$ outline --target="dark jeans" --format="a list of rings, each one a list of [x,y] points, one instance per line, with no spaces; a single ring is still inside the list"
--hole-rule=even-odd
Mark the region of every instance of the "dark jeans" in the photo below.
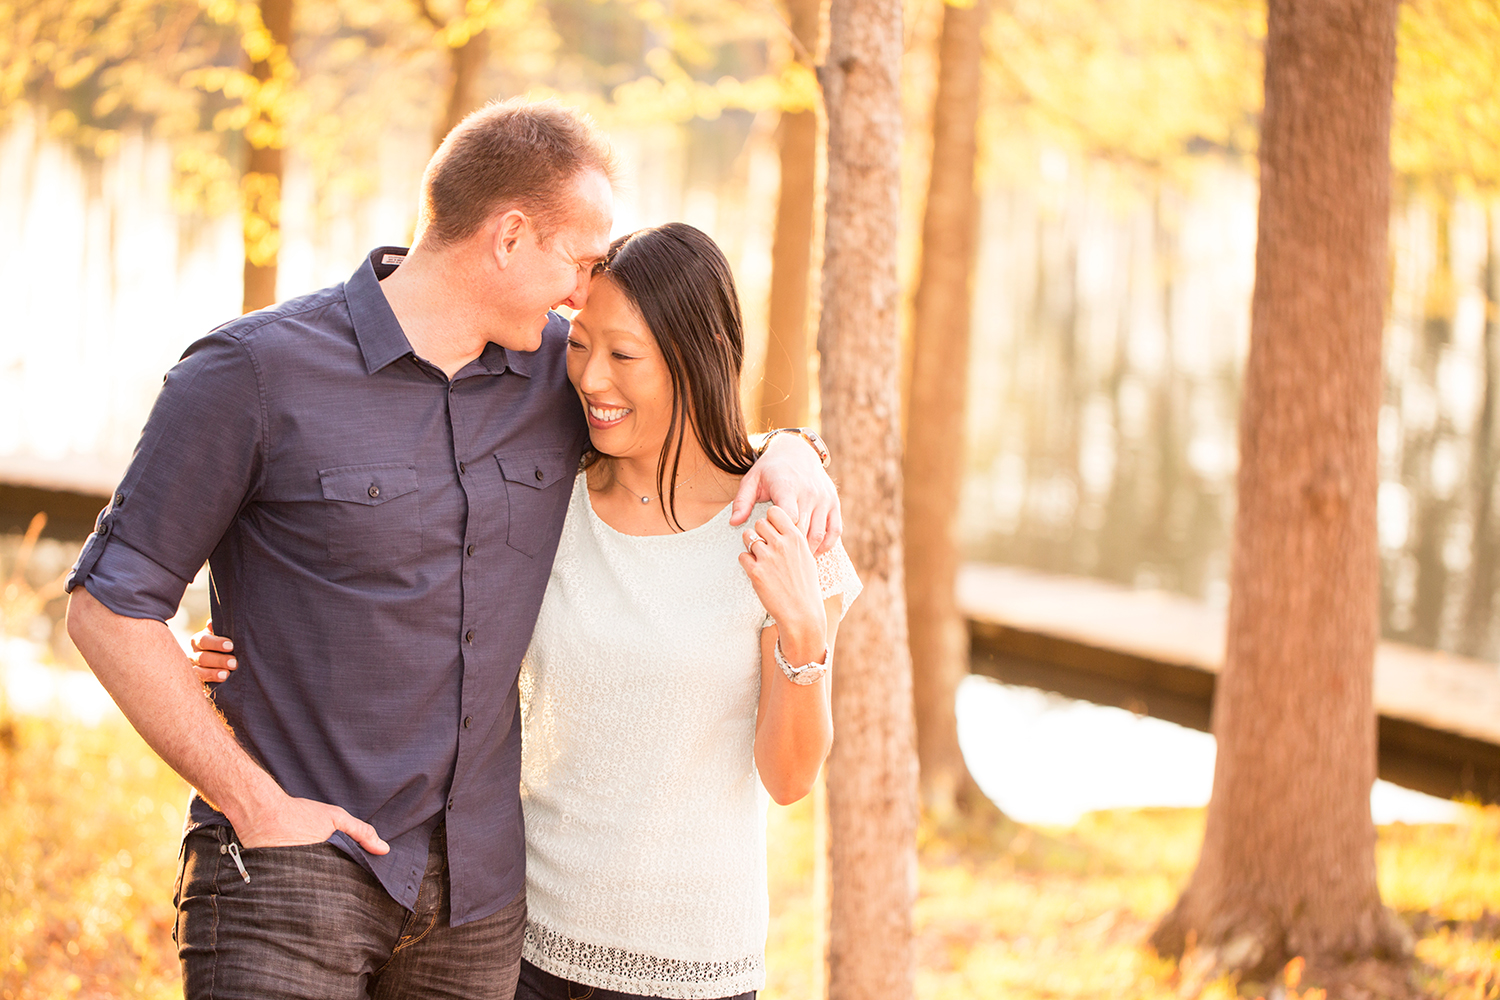
[[[177,917],[174,939],[178,942],[186,999],[285,998],[372,1000],[405,997],[512,1000],[526,914],[524,891],[496,915],[450,928],[445,830],[441,824],[433,834],[429,859],[414,911],[407,911],[357,862],[332,844],[254,849],[239,848],[233,831],[225,826],[202,828],[186,837],[176,893]],[[245,882],[229,850],[234,844],[252,880]]]
[[[579,984],[556,976],[522,960],[519,980],[516,991],[516,1000],[661,1000],[637,994],[626,993]],[[755,1000],[756,992],[751,991],[723,1000]]]

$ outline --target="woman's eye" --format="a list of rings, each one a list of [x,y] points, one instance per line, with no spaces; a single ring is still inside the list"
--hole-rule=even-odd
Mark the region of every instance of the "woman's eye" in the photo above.
[[[616,359],[624,361],[634,360],[636,359],[632,356],[618,352],[613,352],[612,356]]]
[[[567,345],[570,350],[581,350],[585,349],[583,344],[570,337],[567,340]]]

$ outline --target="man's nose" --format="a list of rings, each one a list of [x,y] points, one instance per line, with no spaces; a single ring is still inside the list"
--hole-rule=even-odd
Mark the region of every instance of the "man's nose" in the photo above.
[[[576,311],[582,309],[586,302],[591,276],[589,269],[580,268],[577,281],[574,288],[568,297],[564,300],[564,304]]]

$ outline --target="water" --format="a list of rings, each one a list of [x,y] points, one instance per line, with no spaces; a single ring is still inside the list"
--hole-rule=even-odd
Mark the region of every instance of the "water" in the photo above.
[[[1208,734],[1116,708],[1098,706],[1027,688],[1004,685],[981,677],[968,677],[961,686],[957,704],[960,743],[976,782],[1003,811],[1020,822],[1048,826],[1069,826],[1090,810],[1155,806],[1200,807],[1208,803],[1212,786],[1216,741]],[[1378,780],[1372,789],[1371,806],[1376,823],[1455,823],[1461,808],[1454,803]]]

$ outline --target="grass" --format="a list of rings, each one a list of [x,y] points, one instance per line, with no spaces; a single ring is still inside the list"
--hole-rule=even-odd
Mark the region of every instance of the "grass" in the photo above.
[[[174,917],[170,901],[187,788],[120,719],[94,727],[24,716],[9,722],[0,746],[0,999],[9,1000],[61,997],[181,997],[180,976],[170,934]]]
[[[920,840],[920,883],[916,911],[918,1000],[1096,1000],[1178,1000],[1180,981],[1177,968],[1141,946],[1158,917],[1170,907],[1195,864],[1205,819],[1202,809],[1139,809],[1092,813],[1068,831],[1003,828],[988,836],[957,837],[924,827]],[[1390,826],[1380,828],[1377,861],[1383,899],[1404,916],[1417,933],[1418,981],[1428,995],[1456,1000],[1491,1000],[1500,996],[1500,808],[1469,807],[1458,825]],[[815,996],[816,918],[812,901],[812,806],[807,801],[787,809],[772,808],[769,843],[788,846],[772,854],[773,917],[768,949],[769,981],[762,1000],[801,1000]],[[1233,997],[1232,983],[1210,982],[1203,997]],[[1313,1000],[1320,991],[1292,989],[1282,995]]]
[[[0,727],[0,1000],[64,997],[180,997],[170,901],[186,789],[123,722],[112,719],[97,727],[24,716]],[[1202,832],[1202,810],[1145,810],[1092,813],[1068,831],[1004,828],[961,836],[924,829],[921,839],[917,996],[922,1000],[1119,998],[1150,1000],[1178,997],[1178,970],[1140,947],[1155,918],[1170,906],[1194,862]],[[1461,823],[1450,826],[1391,826],[1380,830],[1378,861],[1383,897],[1417,930],[1422,985],[1432,997],[1478,1000],[1500,997],[1500,808],[1468,808]],[[762,1000],[809,1000],[818,994],[820,941],[814,894],[813,809],[810,799],[788,809],[773,807],[770,818],[772,921],[768,946],[769,981]],[[1232,997],[1229,983],[1209,984],[1207,997]]]

